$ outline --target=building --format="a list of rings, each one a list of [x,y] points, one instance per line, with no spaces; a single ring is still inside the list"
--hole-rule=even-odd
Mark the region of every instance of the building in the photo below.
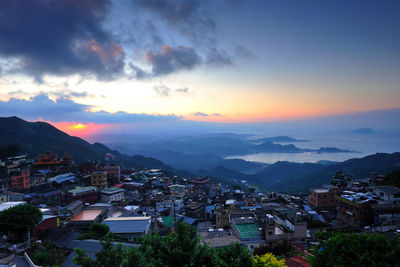
[[[66,215],[69,219],[68,226],[81,229],[88,229],[92,223],[100,223],[107,216],[108,212],[108,207],[104,206],[94,206],[84,207],[83,202],[78,200],[73,202],[64,208],[63,211],[64,216]]]
[[[384,200],[389,201],[396,200],[400,201],[400,188],[393,186],[376,186],[374,189],[374,193],[380,197]]]
[[[79,200],[85,203],[94,203],[98,201],[98,195],[97,188],[93,186],[89,186],[85,187],[78,187],[67,192],[68,200],[73,201]]]
[[[363,193],[357,193],[349,191],[344,191],[342,195],[336,196],[338,209],[337,211],[338,227],[351,227],[359,229],[364,228],[364,229],[371,228],[375,231],[382,232],[397,229],[400,224],[400,202],[397,197],[398,191],[398,187],[386,186],[379,186],[374,189],[375,194],[371,192]]]
[[[189,217],[197,219],[201,221],[205,220],[206,218],[206,211],[205,209],[206,205],[202,203],[197,203],[193,202],[188,204],[185,206],[185,215]]]
[[[98,189],[102,189],[107,188],[107,172],[103,171],[98,171],[94,173],[92,173],[91,178],[91,185],[96,187]]]
[[[141,237],[149,232],[151,222],[151,218],[149,215],[148,217],[142,216],[137,217],[120,217],[108,218],[103,221],[103,225],[104,224],[110,227],[110,232],[117,234],[125,238],[130,241],[133,241],[135,237]]]
[[[11,188],[11,190],[19,190],[26,189],[30,188],[31,184],[30,183],[30,172],[29,167],[25,166],[27,167],[21,167],[14,169],[10,172]]]
[[[109,188],[107,188],[102,190],[101,193],[101,202],[106,203],[111,203],[116,201],[120,201],[125,199],[124,194],[125,190],[121,188],[113,187]]]
[[[314,208],[318,210],[319,209],[329,209],[336,208],[336,202],[335,193],[330,191],[327,189],[314,189],[309,195],[308,197],[310,205]]]
[[[120,166],[104,166],[100,168],[107,173],[109,178],[111,178],[116,179],[119,183],[120,179],[120,175],[121,171]]]
[[[45,169],[50,168],[48,169],[53,169],[62,164],[62,160],[57,157],[58,156],[51,153],[46,153],[46,154],[39,156],[34,163],[34,166],[37,168]]]
[[[33,233],[33,237],[36,239],[41,239],[43,235],[43,234],[47,229],[58,228],[59,224],[59,220],[57,216],[49,215],[43,215],[41,220],[38,225],[34,228]]]
[[[273,214],[266,214],[265,235],[265,241],[270,244],[281,241],[288,241],[297,244],[305,243],[307,235],[307,223],[305,217],[301,213],[296,210],[287,208],[278,208],[273,210]]]
[[[181,197],[185,194],[185,188],[187,188],[183,185],[175,184],[174,185],[170,185],[169,187],[171,194],[171,195]]]
[[[0,193],[0,204],[10,201],[8,199],[8,194],[6,193]]]

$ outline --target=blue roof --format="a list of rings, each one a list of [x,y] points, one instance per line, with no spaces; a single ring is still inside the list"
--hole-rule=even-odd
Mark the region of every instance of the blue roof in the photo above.
[[[58,183],[59,184],[66,181],[73,180],[75,179],[75,176],[68,176],[70,177],[65,177],[54,180],[54,182]]]
[[[313,209],[308,205],[304,205],[304,210],[306,211],[310,211]]]
[[[194,223],[198,220],[190,217],[186,217],[186,215],[183,219],[183,223],[184,222],[190,225],[194,224]]]
[[[51,172],[51,170],[47,169],[42,169],[37,171],[42,174],[46,174]]]
[[[215,210],[215,205],[208,205],[210,206],[206,206],[206,211],[207,213],[211,213],[214,208]]]
[[[259,209],[263,207],[256,205],[258,206],[244,206],[240,207],[240,209],[245,210],[255,209]]]
[[[179,220],[180,220],[190,225],[193,225],[197,220],[197,219],[185,216],[178,214],[177,216]]]
[[[63,192],[63,190],[59,189],[49,192],[43,194],[43,197],[48,197],[53,196],[59,194]]]
[[[110,232],[123,234],[124,233],[146,233],[150,225],[150,219],[137,220],[133,219],[131,220],[105,220],[104,219],[103,224],[108,225],[110,228]],[[134,218],[138,218],[136,217],[131,217]]]
[[[165,211],[169,209],[167,208],[157,208],[157,212],[164,212]]]

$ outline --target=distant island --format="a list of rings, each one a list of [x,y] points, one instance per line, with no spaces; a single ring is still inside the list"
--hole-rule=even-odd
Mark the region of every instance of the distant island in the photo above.
[[[369,128],[361,128],[357,129],[351,132],[354,134],[370,134],[374,133],[373,129]]]
[[[250,140],[248,140],[252,142],[252,143],[256,143],[273,142],[309,142],[309,140],[303,140],[297,139],[287,136],[277,136],[273,137],[261,138]]]

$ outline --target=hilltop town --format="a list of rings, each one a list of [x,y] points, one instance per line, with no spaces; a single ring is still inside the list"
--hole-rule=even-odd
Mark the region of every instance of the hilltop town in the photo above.
[[[70,155],[61,156],[51,153],[44,153],[37,157],[22,155],[7,158],[0,162],[1,174],[0,212],[20,205],[31,204],[40,208],[43,217],[31,230],[15,233],[2,230],[3,238],[0,244],[3,249],[9,248],[22,253],[39,240],[49,240],[55,243],[58,248],[66,251],[63,266],[77,266],[72,262],[77,253],[72,248],[83,248],[93,252],[101,250],[100,242],[92,240],[97,238],[91,233],[91,225],[104,224],[126,246],[139,245],[147,233],[156,232],[164,236],[174,231],[176,221],[181,221],[195,227],[202,243],[212,247],[228,246],[232,243],[238,243],[252,253],[263,251],[279,251],[286,256],[286,264],[293,262],[300,265],[290,266],[310,266],[305,257],[310,254],[309,249],[317,240],[316,233],[322,230],[333,231],[379,233],[391,236],[399,235],[400,215],[400,188],[384,184],[386,176],[375,173],[361,179],[339,171],[332,174],[331,184],[310,190],[309,194],[298,194],[290,195],[267,192],[244,181],[233,180],[229,185],[211,177],[194,177],[190,179],[172,176],[164,169],[128,169],[115,164],[113,154],[105,153],[103,164],[93,161],[76,164]],[[18,256],[8,260],[18,260]],[[30,258],[26,252],[24,256]]]

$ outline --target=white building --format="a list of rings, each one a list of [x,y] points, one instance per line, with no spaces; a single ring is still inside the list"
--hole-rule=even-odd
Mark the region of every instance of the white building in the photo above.
[[[112,203],[112,202],[124,200],[124,194],[125,190],[120,188],[114,187],[110,187],[112,188],[103,189],[101,192],[101,202],[106,203]]]

